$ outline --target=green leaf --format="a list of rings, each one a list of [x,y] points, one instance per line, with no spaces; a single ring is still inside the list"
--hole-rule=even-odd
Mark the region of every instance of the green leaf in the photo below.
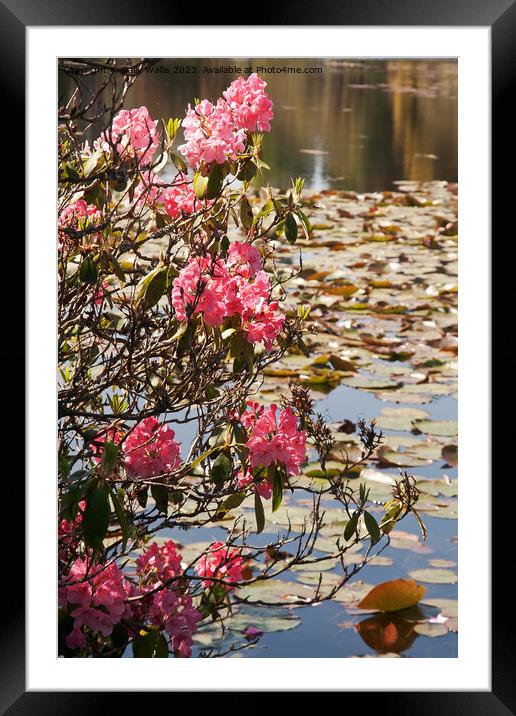
[[[302,210],[297,209],[296,213],[301,223],[306,238],[309,239],[312,228],[309,220]]]
[[[117,461],[119,453],[119,449],[117,445],[112,441],[108,440],[104,444],[102,456],[101,465],[102,470],[105,475],[109,475],[112,473]]]
[[[249,230],[253,223],[253,214],[251,206],[246,196],[242,196],[240,203],[240,219],[242,224],[246,230]]]
[[[381,538],[381,533],[377,522],[373,515],[366,511],[364,513],[364,519],[365,525],[371,538],[371,542],[374,546]]]
[[[188,172],[188,167],[186,163],[179,153],[173,151],[169,151],[169,155],[173,163],[180,173],[185,174]]]
[[[269,477],[272,477],[273,484],[272,505],[272,513],[278,510],[282,503],[283,491],[283,483],[282,476],[279,470],[276,467],[272,466],[269,470]],[[272,468],[272,476],[271,474],[271,470]]]
[[[272,211],[274,211],[274,203],[270,198],[262,207],[254,218],[254,224],[261,218],[265,218],[269,216]]]
[[[199,172],[195,172],[193,180],[193,187],[196,198],[203,198],[205,195],[208,188],[209,177],[203,175]]]
[[[206,194],[206,198],[211,200],[216,198],[220,192],[222,188],[224,176],[221,164],[215,163],[211,169],[207,185]]]
[[[166,288],[166,283],[167,271],[165,267],[155,274],[147,284],[144,294],[144,304],[149,308],[155,305],[160,300],[164,293]]]
[[[91,256],[87,255],[81,263],[79,272],[79,276],[82,282],[91,284],[95,285],[98,279],[98,271],[96,266]]]
[[[297,345],[305,357],[309,357],[310,356],[310,352],[306,344],[302,338],[298,338]]]
[[[87,498],[87,503],[83,515],[81,526],[82,534],[87,545],[95,549],[101,548],[109,526],[110,510],[108,496],[108,491],[106,487],[98,485],[91,492]]]
[[[147,309],[153,306],[161,299],[166,289],[167,274],[168,268],[160,266],[151,271],[140,281],[136,287],[136,300],[139,304],[142,300]]]
[[[131,527],[126,513],[123,507],[123,503],[124,491],[119,489],[118,493],[111,491],[111,500],[122,531],[123,541],[122,549],[125,549],[128,540],[131,535]]]
[[[162,513],[167,514],[168,510],[168,490],[166,486],[162,485],[155,484],[151,484],[151,494],[156,504],[157,509]]]
[[[125,274],[118,261],[115,257],[111,256],[110,255],[109,259],[113,272],[122,283],[125,283]]]
[[[286,219],[284,227],[285,235],[286,239],[289,244],[294,244],[297,239],[297,223],[295,219],[293,214],[289,214]]]
[[[155,649],[154,658],[168,658],[169,654],[168,645],[167,641],[163,633],[160,633],[157,640]]]
[[[247,160],[243,165],[237,175],[237,178],[241,181],[251,181],[257,173],[257,167],[251,160]]]
[[[347,524],[344,530],[344,538],[347,542],[354,536],[356,532],[359,515],[359,511],[355,511],[351,518]]]
[[[139,636],[133,639],[132,644],[133,656],[136,658],[152,658],[155,656],[158,645],[158,639],[161,633],[156,629],[151,629],[147,632],[144,630],[141,631]]]
[[[263,505],[259,492],[255,490],[254,497],[255,519],[256,517],[257,534],[259,534],[263,531],[265,524],[265,517]]]
[[[225,514],[232,509],[238,508],[244,500],[246,496],[245,492],[238,492],[231,495],[221,504],[217,510],[217,516],[219,517]]]
[[[211,480],[217,485],[221,485],[228,480],[232,473],[233,467],[232,461],[223,453],[221,453],[214,462],[211,471]]]

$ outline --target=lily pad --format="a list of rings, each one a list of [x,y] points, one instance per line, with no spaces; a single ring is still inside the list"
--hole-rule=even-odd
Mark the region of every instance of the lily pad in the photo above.
[[[414,631],[419,634],[430,637],[436,637],[448,635],[448,631],[447,627],[441,624],[425,622],[423,623],[419,623],[414,626]]]
[[[424,433],[438,436],[451,437],[457,435],[458,426],[456,421],[446,420],[436,420],[418,419],[414,421],[414,427],[418,430]]]
[[[424,568],[411,571],[410,576],[417,580],[428,583],[441,584],[454,584],[459,580],[456,574],[450,570],[444,569]]]

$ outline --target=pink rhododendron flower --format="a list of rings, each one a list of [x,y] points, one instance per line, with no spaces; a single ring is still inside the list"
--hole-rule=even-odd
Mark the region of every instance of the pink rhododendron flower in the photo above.
[[[71,614],[73,621],[73,630],[66,638],[67,646],[72,649],[81,648],[87,643],[82,630],[86,627],[94,634],[111,635],[114,625],[118,624],[126,610],[126,602],[129,591],[129,586],[122,572],[117,565],[113,563],[106,567],[92,565],[88,558],[78,558],[72,565],[63,585],[59,590],[59,604],[62,608],[68,606],[72,609]]]
[[[297,417],[290,408],[283,409],[278,413],[278,407],[273,404],[258,417],[257,417],[249,429],[250,436],[247,442],[247,446],[250,452],[249,459],[252,467],[263,466],[267,467],[276,461],[284,465],[288,475],[295,475],[299,474],[301,464],[306,460],[306,432],[299,430]]]
[[[109,289],[109,285],[105,280],[94,294],[93,297],[94,304],[99,306],[103,304],[105,294]]]
[[[261,405],[256,401],[248,400],[246,410],[240,418],[242,425],[247,429],[253,426],[258,418],[262,415],[265,409],[263,405]]]
[[[284,315],[277,311],[278,306],[278,302],[272,302],[268,304],[263,303],[260,310],[256,311],[255,315],[251,316],[243,316],[243,326],[247,333],[247,339],[251,344],[262,343],[270,350],[276,337],[281,330],[285,319]]]
[[[112,144],[122,159],[136,159],[142,164],[149,164],[160,143],[157,128],[158,122],[151,119],[148,109],[144,106],[129,110],[121,110],[113,119],[112,126],[103,133],[100,139],[95,142],[95,148],[100,148],[105,152],[110,153]]]
[[[188,594],[179,592],[179,582],[172,582],[158,591],[153,591],[173,578],[182,575],[181,558],[173,541],[169,540],[161,547],[153,542],[137,560],[137,572],[139,587],[133,591],[137,594],[153,593],[134,603],[133,614],[140,620],[161,628],[168,633],[176,656],[186,658],[191,656],[192,637],[202,616],[193,606],[192,599]]]
[[[228,249],[226,264],[234,271],[243,277],[248,279],[255,276],[262,269],[262,259],[257,249],[250,244],[236,241],[231,243]]]
[[[203,313],[205,322],[209,325],[221,325],[227,314],[226,302],[229,298],[229,275],[223,262],[209,257],[194,257],[174,280],[172,291],[172,304],[175,310],[177,319],[181,321],[186,320],[188,316],[187,307],[191,307],[192,315]]]
[[[95,436],[91,443],[91,447],[93,454],[92,459],[97,465],[101,462],[104,449],[103,446],[106,441],[118,444],[123,437],[123,433],[115,426],[108,428]]]
[[[181,555],[177,552],[177,548],[173,540],[169,540],[160,547],[156,542],[150,544],[142,555],[137,558],[137,568],[140,578],[144,580],[151,576],[153,582],[156,578],[161,581],[167,581],[173,577],[182,574],[181,559]]]
[[[253,132],[257,131],[264,132],[270,131],[270,122],[273,117],[272,108],[273,104],[265,90],[267,83],[254,72],[246,79],[240,77],[231,83],[227,90],[222,93],[231,109],[237,128]]]
[[[172,302],[178,321],[184,321],[191,315],[202,313],[207,325],[221,326],[225,318],[237,315],[241,316],[243,328],[249,343],[263,342],[267,349],[271,348],[273,342],[283,325],[284,317],[278,310],[278,303],[269,301],[271,288],[268,276],[261,268],[262,262],[258,251],[249,244],[235,242],[229,246],[226,260],[209,257],[193,257],[174,280],[172,291]]]
[[[203,202],[195,197],[195,193],[191,184],[186,183],[186,178],[181,175],[182,183],[168,188],[162,193],[162,198],[167,214],[174,219],[187,215],[200,210],[203,206]],[[206,200],[204,205],[209,206],[214,202]]]
[[[146,206],[154,207],[163,202],[163,196],[164,192],[162,180],[157,177],[152,171],[146,171],[141,173],[139,182],[134,191],[133,203],[137,206],[148,205]]]
[[[230,591],[239,582],[243,580],[243,570],[245,561],[240,555],[237,549],[226,548],[222,542],[215,542],[210,545],[207,554],[203,555],[197,563],[195,568],[198,575],[208,578],[202,581],[203,587],[210,587],[217,583],[212,578],[223,580],[226,591]]]
[[[148,478],[172,471],[177,468],[180,463],[180,446],[175,440],[175,433],[169,426],[160,423],[155,417],[151,416],[141,421],[132,431],[124,442],[123,446],[124,458],[127,475],[131,477],[137,477]]]
[[[59,214],[58,223],[58,249],[61,250],[67,241],[77,241],[73,235],[67,232],[63,229],[71,229],[75,231],[84,231],[102,223],[103,219],[101,212],[93,205],[89,204],[83,199],[79,199],[67,207]],[[82,245],[86,247],[94,245],[100,239],[100,234],[96,232],[86,233],[79,239]]]
[[[198,168],[201,163],[209,165],[213,162],[221,164],[228,160],[235,160],[238,155],[244,152],[246,136],[245,131],[236,127],[233,115],[229,106],[223,99],[219,99],[215,106],[207,100],[203,100],[192,109],[190,104],[185,118],[182,122],[186,143],[177,148],[182,153],[192,167]]]
[[[74,628],[65,638],[65,642],[68,648],[73,650],[86,647],[86,638],[83,632],[78,628]]]
[[[169,540],[162,547],[153,542],[136,561],[136,581],[129,581],[116,564],[93,566],[88,559],[76,559],[65,578],[64,584],[59,591],[59,607],[68,609],[73,620],[73,630],[64,638],[68,648],[73,650],[86,647],[88,633],[97,634],[107,637],[113,632],[113,626],[126,619],[131,633],[136,637],[139,631],[132,626],[135,622],[141,627],[153,626],[164,630],[169,636],[173,651],[179,657],[191,657],[192,637],[202,616],[194,607],[191,596],[184,592],[186,586],[180,582],[168,582],[174,577],[182,575],[181,558],[173,541]],[[128,601],[129,597],[142,597],[135,600]]]
[[[265,479],[254,484],[255,489],[262,498],[266,499],[270,499],[272,495],[272,485]],[[254,480],[251,471],[246,471],[245,476],[241,470],[237,478],[237,489],[242,490],[253,484]]]

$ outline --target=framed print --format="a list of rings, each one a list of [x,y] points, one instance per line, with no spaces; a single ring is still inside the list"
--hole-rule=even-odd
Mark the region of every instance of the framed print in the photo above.
[[[26,116],[27,438],[25,603],[11,607],[4,631],[2,708],[10,714],[95,708],[101,691],[345,691],[347,697],[382,699],[382,710],[433,713],[510,713],[515,707],[508,665],[514,662],[491,561],[492,542],[505,520],[485,517],[501,500],[490,484],[490,299],[491,227],[507,188],[491,191],[491,149],[510,135],[505,104],[513,62],[514,6],[509,1],[471,7],[362,3],[345,8],[299,6],[295,27],[278,7],[274,26],[192,25],[159,7],[102,11],[93,4],[79,8],[55,2],[42,7],[1,4],[4,89],[12,117]],[[6,162],[19,167],[21,142],[8,142]]]

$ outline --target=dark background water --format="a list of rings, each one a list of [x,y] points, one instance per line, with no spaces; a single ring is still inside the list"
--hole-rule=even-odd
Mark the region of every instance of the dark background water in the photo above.
[[[274,187],[289,186],[291,177],[304,176],[309,188],[345,188],[362,192],[390,189],[394,180],[440,180],[457,181],[457,62],[453,60],[260,59],[198,59],[183,58],[160,60],[153,69],[157,71],[140,76],[127,95],[125,108],[147,105],[153,118],[181,117],[194,98],[216,100],[228,84],[247,69],[258,70],[268,83],[268,91],[274,103],[272,130],[265,138],[264,159],[272,166],[265,179]],[[60,94],[66,94],[69,88],[66,77],[60,77]],[[297,73],[277,72],[278,68],[301,68]],[[91,81],[101,83],[101,75]],[[177,144],[183,143],[180,131]]]

